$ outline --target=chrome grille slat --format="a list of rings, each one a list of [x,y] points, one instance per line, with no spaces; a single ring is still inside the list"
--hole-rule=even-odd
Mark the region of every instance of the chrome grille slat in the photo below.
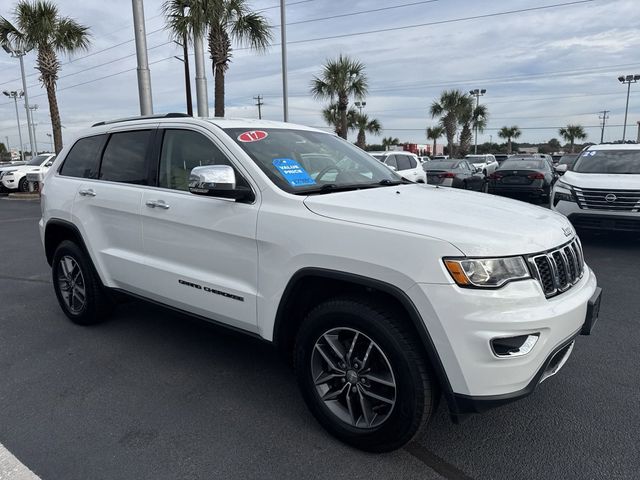
[[[583,209],[594,210],[625,211],[638,212],[640,209],[640,191],[626,190],[617,190],[587,189],[578,187],[574,187],[579,207]],[[614,201],[607,201],[605,197],[612,194],[616,197]]]
[[[535,279],[539,281],[546,297],[548,298],[569,290],[574,285],[581,279],[584,272],[584,259],[580,242],[576,237],[573,241],[560,247],[541,254],[532,255],[528,257],[528,262],[532,269]]]

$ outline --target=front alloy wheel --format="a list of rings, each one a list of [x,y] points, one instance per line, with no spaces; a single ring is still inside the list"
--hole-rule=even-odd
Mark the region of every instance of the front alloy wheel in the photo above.
[[[338,418],[349,425],[358,428],[368,429],[377,427],[387,420],[392,412],[396,402],[396,383],[392,368],[387,357],[379,346],[365,334],[352,328],[334,328],[321,335],[316,342],[311,357],[311,372],[314,379],[316,392],[327,408]]]

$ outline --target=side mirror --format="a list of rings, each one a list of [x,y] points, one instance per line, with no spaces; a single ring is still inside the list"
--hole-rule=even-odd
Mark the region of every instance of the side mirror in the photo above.
[[[49,161],[51,162],[47,162],[44,166],[45,167],[51,167],[53,165],[53,161]]]
[[[396,167],[389,165],[385,164],[387,167],[393,171],[397,171],[397,167]]]
[[[207,165],[193,168],[190,173],[189,182],[189,191],[194,194],[237,200],[254,200],[253,192],[249,188],[243,187],[237,187],[236,182],[235,173],[232,167],[227,165]]]
[[[562,164],[554,167],[556,173],[560,175],[562,175],[567,172],[568,168],[568,165],[566,164]]]

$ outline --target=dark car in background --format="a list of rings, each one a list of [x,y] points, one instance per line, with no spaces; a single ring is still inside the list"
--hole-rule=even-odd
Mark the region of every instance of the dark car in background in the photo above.
[[[579,154],[575,153],[577,154],[566,154],[561,157],[556,165],[556,167],[560,166],[561,165],[567,165],[566,169],[571,170],[576,161],[577,157],[578,159]]]
[[[427,177],[427,184],[487,192],[485,176],[466,160],[433,160],[422,165]]]
[[[553,183],[557,177],[548,160],[544,158],[526,157],[514,157],[504,162],[488,179],[488,187],[489,193],[513,197],[535,199],[542,201],[548,201]]]
[[[498,163],[500,165],[512,156],[511,154],[494,154],[494,156]]]

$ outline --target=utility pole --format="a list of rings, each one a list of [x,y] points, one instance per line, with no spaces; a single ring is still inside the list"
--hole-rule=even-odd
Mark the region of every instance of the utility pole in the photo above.
[[[261,110],[262,105],[264,105],[264,103],[262,101],[263,98],[262,95],[256,95],[258,96],[254,96],[253,99],[256,100],[256,104],[255,104],[258,108],[259,119],[262,119]]]
[[[198,116],[206,118],[209,117],[207,82],[205,72],[204,49],[202,35],[198,35],[194,34],[194,43],[195,65],[196,73],[195,77],[196,85],[197,106]]]
[[[30,111],[31,109],[31,127],[33,131],[33,144],[35,148],[35,155],[39,154],[38,153],[37,139],[36,132],[36,123],[34,119],[34,111],[38,109],[40,107],[36,104],[28,106]],[[33,154],[32,157],[34,156]]]
[[[284,122],[288,122],[288,96],[287,63],[286,31],[286,23],[285,0],[280,0],[281,26],[281,44],[282,66],[283,103],[283,114]]]
[[[146,38],[146,32],[144,18],[144,11],[143,0],[132,0],[132,1],[135,41],[137,61],[137,71],[140,111],[141,115],[153,115],[153,109],[151,85],[150,72],[148,62]]]
[[[607,118],[608,120],[610,111],[606,110],[602,110],[604,111],[599,112],[599,119],[602,120],[601,138],[600,141],[601,145],[603,143],[604,133]]]
[[[486,89],[476,89],[469,91],[469,94],[476,97],[477,102],[476,103],[476,108],[480,107],[479,106],[479,100],[480,96],[482,96],[486,93]],[[477,154],[477,143],[478,129],[478,125],[476,121],[475,130],[475,137],[474,154]]]

